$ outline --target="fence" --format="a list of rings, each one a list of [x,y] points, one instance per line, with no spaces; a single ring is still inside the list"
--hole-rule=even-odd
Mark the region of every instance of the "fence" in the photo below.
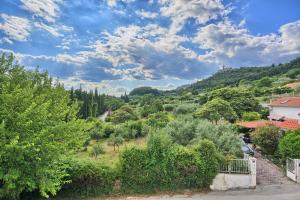
[[[295,165],[295,160],[290,158],[287,158],[287,170],[292,173],[295,173],[296,168],[295,167],[296,163]]]
[[[227,161],[220,165],[219,172],[222,173],[228,173],[245,174],[249,174],[251,172],[250,168],[249,159],[234,159]]]

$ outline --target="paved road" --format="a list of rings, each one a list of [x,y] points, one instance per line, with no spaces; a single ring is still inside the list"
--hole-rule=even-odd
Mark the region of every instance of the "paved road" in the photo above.
[[[171,195],[167,195],[145,196],[128,197],[118,198],[113,198],[113,200],[119,200],[123,199],[128,200],[168,200],[300,200],[300,185],[295,184],[287,185],[276,185],[260,186],[255,189],[248,189],[229,191],[212,192],[204,193],[185,194]],[[92,199],[95,200],[100,200],[98,199]]]

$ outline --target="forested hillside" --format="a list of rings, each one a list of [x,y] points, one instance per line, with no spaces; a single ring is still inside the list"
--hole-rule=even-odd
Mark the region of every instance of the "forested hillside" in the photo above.
[[[268,77],[270,78],[276,76],[282,75],[288,72],[291,77],[295,75],[300,74],[300,58],[297,58],[288,63],[285,64],[273,65],[265,67],[243,67],[235,69],[228,68],[228,69],[218,71],[217,73],[213,75],[206,79],[197,82],[187,87],[183,88],[179,88],[179,91],[187,90],[192,91],[199,91],[210,90],[214,88],[220,88],[226,86],[238,86],[241,81],[251,81],[258,80],[264,77]]]

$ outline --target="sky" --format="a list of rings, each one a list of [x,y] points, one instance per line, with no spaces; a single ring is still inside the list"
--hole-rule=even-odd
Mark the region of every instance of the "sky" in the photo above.
[[[250,66],[262,66],[287,62],[300,55],[300,0],[294,0],[1,0],[0,9],[0,53],[13,53],[20,64],[24,65],[29,70],[39,67],[41,71],[47,70],[51,76],[58,78],[67,88],[81,86],[85,89],[89,90],[97,87],[100,92],[112,95],[119,95],[130,92],[134,87],[149,86],[164,90],[173,89],[181,85],[189,84],[207,77],[219,70],[222,65],[233,68]]]

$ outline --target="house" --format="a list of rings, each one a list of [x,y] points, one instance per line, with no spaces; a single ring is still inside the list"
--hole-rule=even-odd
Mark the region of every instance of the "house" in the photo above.
[[[275,100],[270,103],[269,108],[270,114],[269,119],[272,120],[279,120],[283,118],[290,119],[300,120],[300,97],[283,97]]]
[[[262,120],[250,122],[243,122],[237,124],[239,125],[248,128],[254,129],[258,127],[269,125],[273,125],[278,127],[284,130],[295,130],[300,129],[300,97],[282,97],[272,101],[269,105],[269,112],[270,110],[269,120]]]

